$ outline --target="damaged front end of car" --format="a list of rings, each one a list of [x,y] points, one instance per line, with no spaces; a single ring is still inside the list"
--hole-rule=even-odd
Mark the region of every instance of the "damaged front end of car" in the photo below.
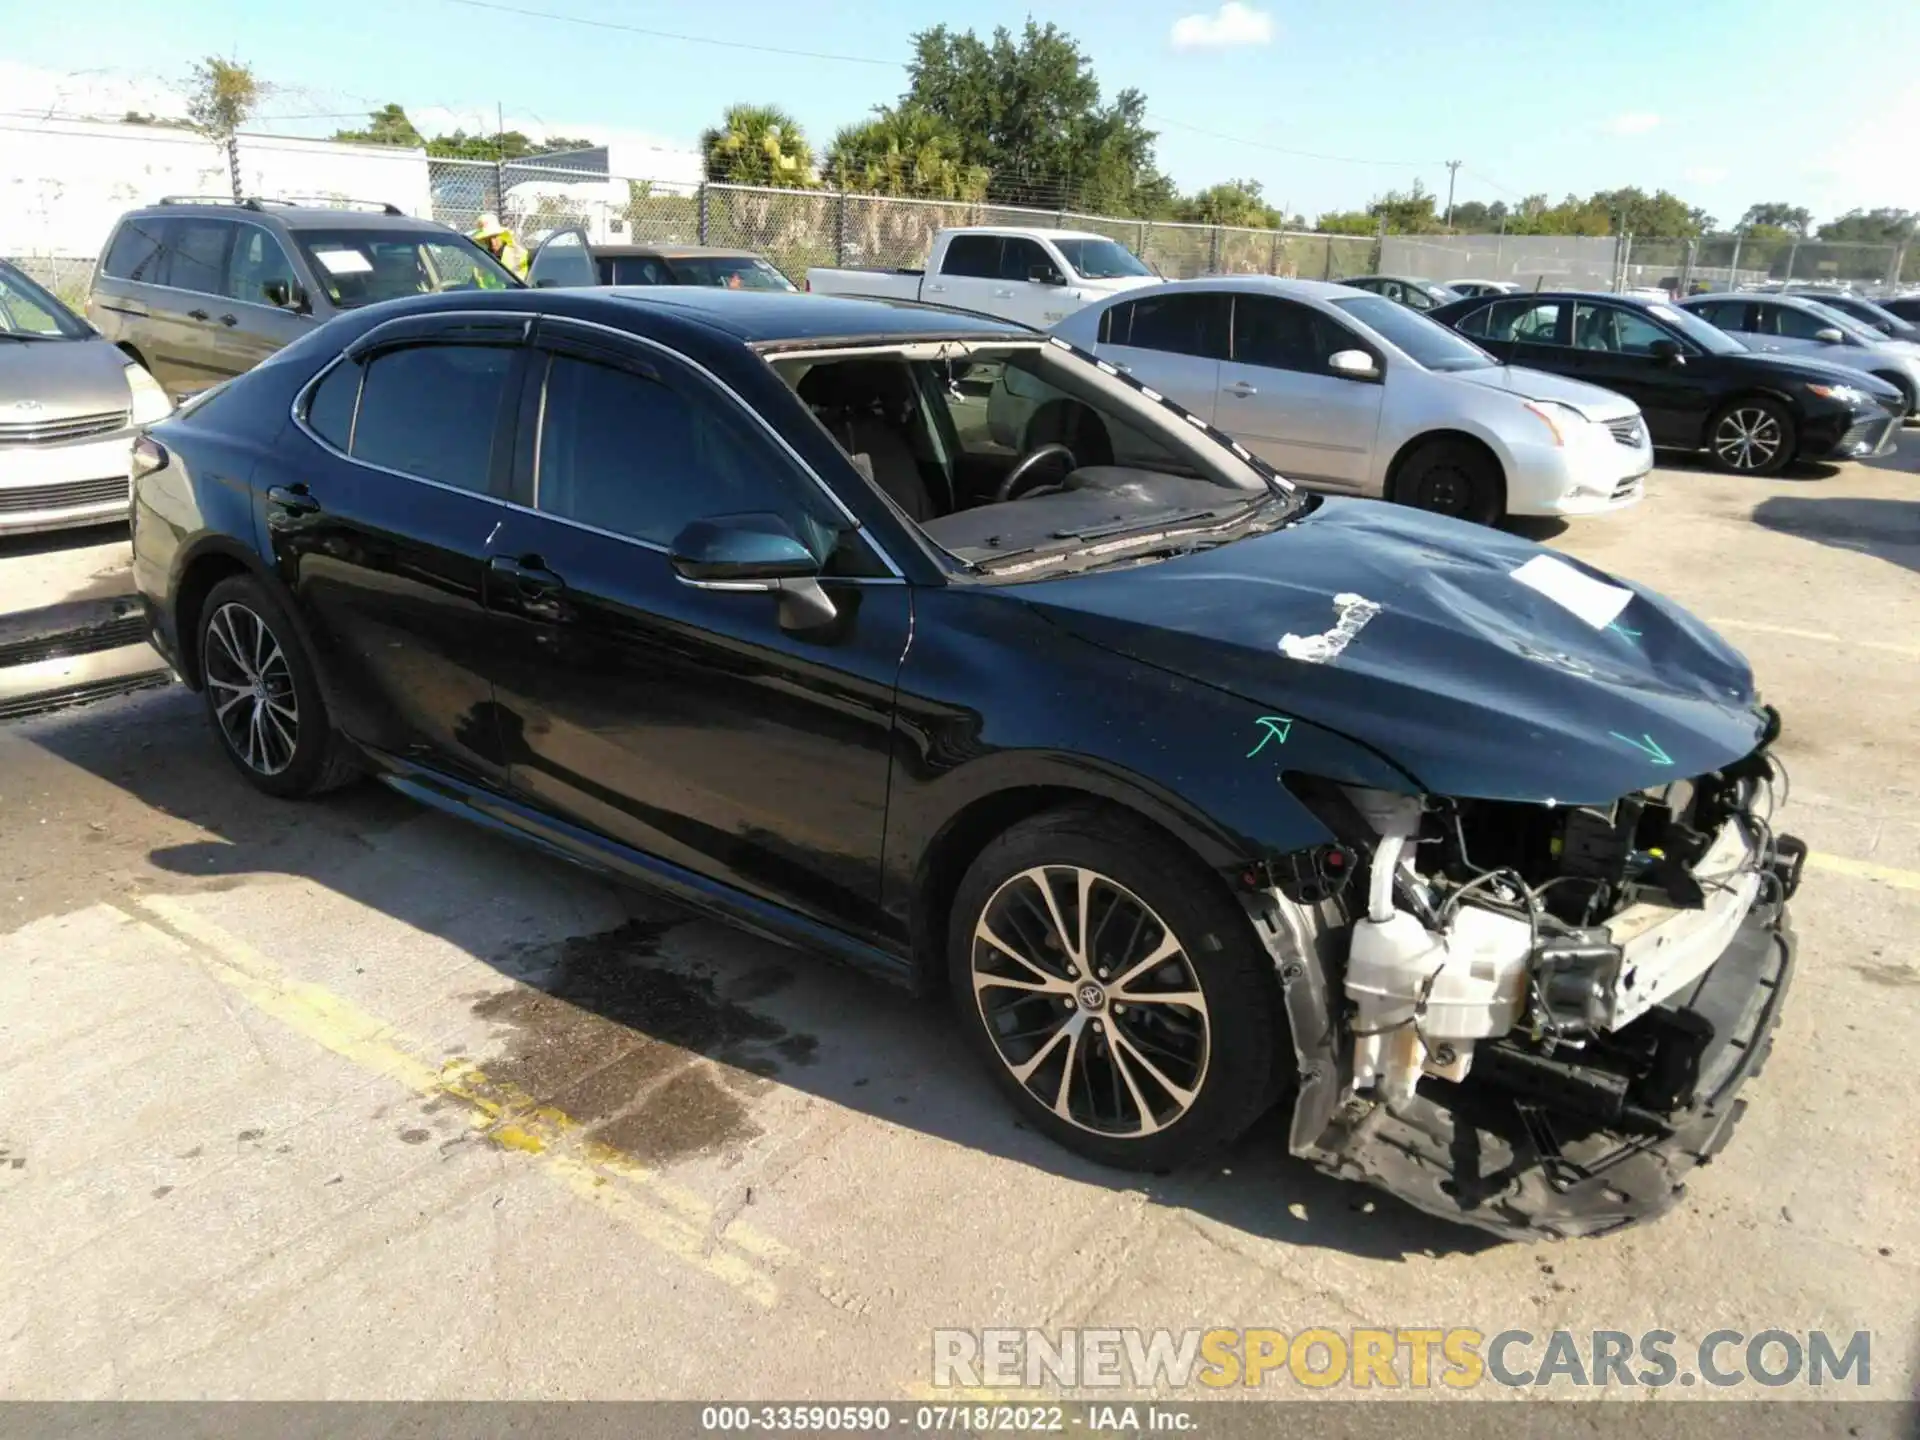
[[[1797,886],[1806,848],[1771,825],[1784,773],[1767,751],[1779,721],[1767,710],[1760,746],[1722,768],[1592,805],[1397,794],[1288,775],[1284,783],[1326,824],[1336,841],[1274,867],[1249,906],[1280,977],[1299,1073],[1289,1148],[1334,1175],[1374,1183],[1423,1210],[1515,1238],[1596,1235],[1662,1213],[1681,1196],[1685,1175],[1724,1145],[1746,1104],[1736,1093],[1764,1061],[1793,968],[1794,942],[1785,907]]]

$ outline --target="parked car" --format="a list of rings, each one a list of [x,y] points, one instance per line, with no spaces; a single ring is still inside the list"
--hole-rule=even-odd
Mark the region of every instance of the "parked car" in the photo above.
[[[1898,318],[1911,324],[1920,325],[1920,295],[1908,294],[1889,298],[1876,302],[1884,309]]]
[[[184,397],[238,375],[326,320],[383,300],[424,293],[519,286],[520,282],[474,243],[446,226],[405,216],[394,206],[312,208],[256,198],[241,202],[176,198],[129,212],[118,221],[96,267],[87,303],[87,316],[101,333],[155,376],[170,396]]]
[[[1461,298],[1461,293],[1445,285],[1425,279],[1400,276],[1371,275],[1342,279],[1338,283],[1344,286],[1366,290],[1418,311],[1426,312]]]
[[[1800,298],[1813,300],[1845,315],[1856,322],[1891,339],[1912,343],[1920,340],[1920,326],[1886,309],[1883,304],[1856,294],[1802,289],[1789,289],[1786,294]]]
[[[1804,849],[1767,824],[1778,723],[1739,653],[1668,600],[1522,540],[1412,511],[1307,495],[1200,419],[1058,337],[935,309],[691,287],[559,289],[416,298],[342,318],[139,441],[132,549],[156,642],[193,689],[236,772],[271,796],[307,796],[369,770],[398,790],[785,939],[952,997],[959,1024],[1026,1124],[1096,1161],[1158,1170],[1216,1150],[1283,1099],[1297,1155],[1505,1235],[1598,1233],[1662,1211],[1741,1113],[1734,1094],[1767,1053],[1793,962],[1787,912]],[[952,383],[976,364],[1019,369],[1100,424],[1156,440],[1153,463],[1086,465],[1054,442],[1021,456],[994,449]]]
[[[1920,345],[1893,340],[1820,302],[1789,295],[1761,297],[1721,293],[1688,298],[1682,307],[1754,350],[1791,353],[1821,359],[1875,376],[1902,392],[1906,416],[1920,411]]]
[[[1445,287],[1461,297],[1470,297],[1514,293],[1521,288],[1516,282],[1470,279],[1453,279],[1445,282]]]
[[[935,235],[926,269],[838,268],[817,267],[808,270],[806,288],[815,293],[863,298],[916,300],[1007,319],[1036,328],[1048,327],[1081,306],[1120,292],[1158,283],[1160,278],[1134,254],[1112,239],[1099,234],[1039,228],[966,227],[942,229]]]
[[[1260,277],[1221,277],[1168,284],[1087,307],[1062,321],[1053,333],[1113,364],[1225,432],[1289,478],[1315,488],[1383,498],[1488,524],[1507,514],[1591,514],[1639,501],[1654,454],[1635,404],[1620,395],[1546,373],[1506,368],[1449,329],[1385,298],[1334,284]],[[1018,393],[1019,373],[1009,371],[992,412],[997,438],[1019,450],[1060,438],[1085,459],[1086,441],[1060,428],[1060,415]]]
[[[567,227],[550,233],[533,252],[527,282],[536,287],[620,285],[703,285],[742,289],[792,291],[796,288],[781,271],[752,251],[720,247],[686,246],[667,243],[593,243],[580,227]]]
[[[18,268],[0,260],[0,534],[51,530],[125,519],[127,511],[130,447],[139,427],[166,417],[173,406],[154,378]]]
[[[1770,474],[1794,460],[1845,459],[1887,453],[1894,445],[1905,402],[1899,390],[1860,372],[1809,357],[1756,352],[1681,306],[1589,292],[1546,292],[1495,300],[1468,300],[1446,307],[1435,315],[1505,362],[1579,379],[1623,393],[1640,407],[1656,448],[1705,453],[1721,469],[1748,474]]]

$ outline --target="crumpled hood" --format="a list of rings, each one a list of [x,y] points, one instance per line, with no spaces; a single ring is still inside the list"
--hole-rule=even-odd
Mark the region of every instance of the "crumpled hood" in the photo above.
[[[1590,419],[1602,422],[1638,414],[1638,407],[1632,400],[1618,393],[1584,382],[1523,367],[1498,366],[1477,370],[1451,372],[1454,378],[1496,389],[1506,390],[1524,399],[1553,402],[1571,407]]]
[[[1557,555],[1582,575],[1629,589],[1633,596],[1612,624],[1596,628],[1557,601],[1514,579],[1513,572],[1548,549],[1510,535],[1378,502],[1330,499],[1297,523],[1266,534],[1166,561],[1021,586],[1018,592],[1053,622],[1092,643],[1242,696],[1254,713],[1297,718],[1343,733],[1390,759],[1432,793],[1476,798],[1594,803],[1717,768],[1749,753],[1765,733],[1749,666],[1741,655],[1688,613],[1654,593]]]
[[[50,422],[77,416],[130,410],[132,400],[126,376],[127,357],[105,338],[84,338],[14,342],[0,341],[0,418],[12,423]]]

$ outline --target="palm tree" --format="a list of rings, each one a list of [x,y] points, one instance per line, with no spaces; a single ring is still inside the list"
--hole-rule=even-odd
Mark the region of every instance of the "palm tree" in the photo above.
[[[812,153],[797,122],[779,107],[735,104],[725,110],[720,125],[704,131],[701,138],[705,178],[711,181],[805,189],[817,184]]]
[[[872,120],[845,127],[837,134],[828,155],[827,170],[835,185],[846,190],[879,195],[978,201],[985,197],[987,171],[964,162],[960,138],[948,121],[917,107],[882,108]]]

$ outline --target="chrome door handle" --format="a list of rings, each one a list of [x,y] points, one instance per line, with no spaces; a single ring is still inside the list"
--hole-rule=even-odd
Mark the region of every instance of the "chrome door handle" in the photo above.
[[[218,318],[223,326],[230,327],[237,325],[237,318],[232,314],[224,314]]]
[[[993,291],[995,298],[1012,298],[1015,292],[1010,288],[998,288]]]
[[[189,318],[204,322],[210,318],[209,313],[202,309],[195,309],[187,312]]]
[[[1258,394],[1257,387],[1241,379],[1226,386],[1227,393],[1239,398],[1245,398]]]
[[[943,284],[939,285],[927,285],[923,287],[927,293],[946,293],[948,287]]]

